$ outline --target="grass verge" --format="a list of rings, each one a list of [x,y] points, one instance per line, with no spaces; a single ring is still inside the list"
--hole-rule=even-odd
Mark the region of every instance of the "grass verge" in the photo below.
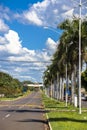
[[[47,114],[49,119],[50,125],[51,123],[52,130],[87,130],[87,112],[82,112],[82,114],[79,114],[78,112],[78,108],[74,108],[74,107],[68,104],[68,107],[65,107],[65,103],[64,102],[60,102],[56,100],[52,99],[52,100],[44,95],[43,96],[43,100],[46,111],[47,109]],[[82,108],[85,109],[87,110],[87,108]]]
[[[16,100],[22,97],[24,97],[28,95],[29,95],[30,91],[25,92],[27,93],[21,93],[21,94],[10,97],[0,97],[0,101],[7,101]]]

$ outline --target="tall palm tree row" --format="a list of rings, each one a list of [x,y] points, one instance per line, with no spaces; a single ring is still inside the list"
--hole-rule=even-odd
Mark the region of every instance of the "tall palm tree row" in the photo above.
[[[60,38],[59,43],[55,52],[53,55],[52,61],[51,65],[48,66],[46,72],[45,70],[43,78],[44,80],[44,85],[48,87],[52,92],[51,91],[51,96],[53,96],[53,91],[56,91],[56,98],[59,99],[63,100],[64,94],[64,90],[66,90],[65,93],[69,87],[69,82],[71,82],[71,103],[74,103],[74,94],[77,93],[78,93],[78,76],[79,58],[79,20],[77,19],[73,19],[75,20],[66,20],[57,26],[57,27],[64,31],[63,32]],[[83,19],[85,20],[82,20],[81,40],[82,40],[81,50],[82,66],[84,62],[87,63],[87,19]],[[64,81],[66,81],[66,86],[64,82]],[[47,74],[48,72],[49,69],[49,74]],[[53,84],[57,83],[56,84],[56,85]],[[49,87],[50,85],[51,87],[51,88]]]

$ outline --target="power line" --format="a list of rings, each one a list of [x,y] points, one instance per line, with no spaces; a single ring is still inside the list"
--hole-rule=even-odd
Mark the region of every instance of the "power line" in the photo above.
[[[5,62],[19,62],[32,63],[51,63],[51,61],[35,61],[23,60],[12,60],[0,59],[0,61]]]

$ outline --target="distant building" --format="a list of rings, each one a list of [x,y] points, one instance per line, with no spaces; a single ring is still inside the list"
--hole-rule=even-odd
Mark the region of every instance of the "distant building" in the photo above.
[[[34,87],[35,91],[37,91],[41,88],[39,87],[43,87],[43,84],[35,83],[33,84],[24,84],[24,86],[30,87]]]
[[[6,95],[4,94],[0,94],[0,97],[4,97]]]

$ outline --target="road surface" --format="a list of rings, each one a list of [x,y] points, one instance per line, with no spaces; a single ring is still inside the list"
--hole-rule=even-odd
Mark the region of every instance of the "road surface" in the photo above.
[[[0,130],[47,130],[47,121],[46,121],[44,116],[45,112],[41,107],[42,107],[41,95],[40,92],[34,92],[25,97],[17,100],[13,101],[0,102]]]

